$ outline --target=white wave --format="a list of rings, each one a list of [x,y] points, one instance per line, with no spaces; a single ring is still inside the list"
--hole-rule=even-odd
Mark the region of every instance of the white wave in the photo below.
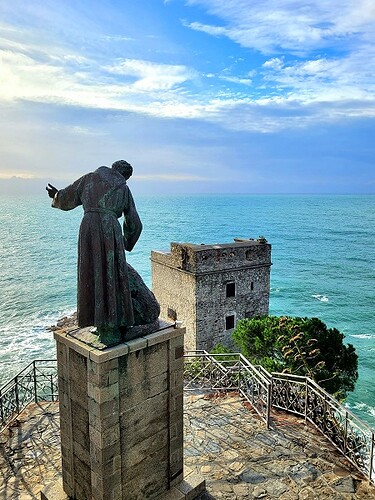
[[[71,316],[77,309],[72,307],[68,307],[66,308],[58,309],[51,311],[42,310],[32,311],[23,311],[20,313],[15,312],[13,316],[0,317],[0,330],[15,330],[20,329],[29,330],[35,328],[40,328],[47,327],[55,323],[64,316]]]
[[[352,334],[349,336],[361,339],[370,339],[374,338],[374,335],[370,334]]]
[[[358,410],[359,412],[366,413],[371,416],[375,418],[375,407],[369,405],[363,402],[356,402],[352,404],[346,403],[345,402],[345,407],[346,407],[350,410],[352,410],[355,414],[355,410]]]
[[[67,307],[60,310],[49,311],[43,310],[35,311],[30,314],[26,313],[19,317],[17,321],[4,325],[0,325],[0,344],[1,360],[0,387],[14,376],[32,361],[36,359],[56,358],[55,344],[51,330],[48,327],[56,324],[58,320],[65,316],[71,316],[77,308]]]
[[[312,297],[322,302],[329,302],[329,298],[327,296],[319,294],[313,294]]]

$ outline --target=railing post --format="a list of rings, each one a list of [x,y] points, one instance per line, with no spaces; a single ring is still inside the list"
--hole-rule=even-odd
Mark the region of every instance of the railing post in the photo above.
[[[1,390],[0,393],[0,411],[1,425],[4,425],[5,421],[4,417],[3,400],[3,396]]]
[[[37,385],[36,365],[36,361],[34,359],[33,364],[33,376],[34,394],[34,402],[36,403],[38,402]]]
[[[213,362],[211,356],[208,357],[209,362],[209,366],[210,380],[210,390],[213,390],[213,372],[212,374],[213,368]],[[207,359],[207,356],[204,357]]]
[[[18,415],[20,411],[19,406],[19,401],[18,384],[18,375],[14,378],[15,384],[15,395],[16,411],[17,415]]]
[[[305,407],[304,411],[305,415],[305,422],[307,421],[308,407],[308,397],[309,391],[308,393],[309,385],[308,379],[309,378],[305,377]]]
[[[324,434],[326,434],[327,430],[327,402],[326,395],[324,392],[323,414],[323,420],[324,430]]]
[[[371,437],[370,454],[369,473],[369,481],[372,481],[373,472],[374,464],[374,443],[375,437],[374,432],[372,432]]]
[[[270,416],[272,401],[273,380],[273,377],[271,374],[271,379],[267,387],[267,403],[266,420],[266,424],[268,430],[270,426]]]
[[[346,411],[345,414],[345,419],[344,436],[344,454],[346,454],[347,447],[348,429],[348,411]]]
[[[50,377],[50,381],[51,397],[51,401],[55,401],[54,396],[54,392],[53,379],[53,375],[51,372]]]
[[[243,370],[243,366],[242,361],[239,355],[238,360],[238,392],[240,393],[242,377]]]

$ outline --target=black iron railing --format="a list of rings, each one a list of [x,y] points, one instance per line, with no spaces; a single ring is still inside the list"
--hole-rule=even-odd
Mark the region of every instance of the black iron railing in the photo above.
[[[0,431],[9,425],[31,402],[48,401],[58,401],[57,372],[56,360],[34,360],[1,388],[0,389]]]

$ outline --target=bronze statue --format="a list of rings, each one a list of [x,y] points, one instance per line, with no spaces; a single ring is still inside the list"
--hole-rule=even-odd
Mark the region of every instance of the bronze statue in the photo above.
[[[95,326],[101,342],[107,345],[112,345],[128,338],[133,338],[130,332],[134,325],[149,324],[157,321],[160,309],[155,298],[136,271],[127,264],[124,250],[131,251],[136,243],[142,231],[142,225],[130,190],[126,182],[132,174],[133,168],[127,161],[120,160],[113,163],[112,168],[102,166],[93,172],[86,174],[64,189],[59,190],[50,184],[46,187],[49,197],[53,199],[52,206],[64,210],[70,210],[83,204],[84,214],[79,231],[78,252],[78,273],[77,318],[79,327]],[[123,233],[118,219],[124,214]]]

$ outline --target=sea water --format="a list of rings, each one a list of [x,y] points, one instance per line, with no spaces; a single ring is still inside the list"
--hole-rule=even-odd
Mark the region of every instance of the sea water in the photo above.
[[[158,196],[136,196],[137,207],[145,228],[133,252],[127,254],[128,262],[138,270],[147,284],[151,285],[150,253],[152,249],[168,250],[172,241],[210,244],[230,242],[236,237],[252,237],[265,236],[272,246],[270,314],[319,317],[330,327],[336,327],[346,336],[345,341],[354,345],[359,356],[359,379],[354,392],[349,395],[347,405],[362,419],[375,428],[375,339],[374,300],[375,276],[375,196],[330,195],[180,195]],[[64,212],[51,208],[47,196],[3,196],[0,201],[0,362],[0,386],[33,359],[47,359],[55,356],[54,343],[51,332],[46,328],[62,316],[71,314],[76,308],[76,260],[78,228],[82,215],[81,207],[69,212]]]

